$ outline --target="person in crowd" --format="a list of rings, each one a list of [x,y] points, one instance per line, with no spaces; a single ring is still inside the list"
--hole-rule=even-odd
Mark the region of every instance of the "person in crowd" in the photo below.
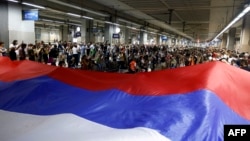
[[[85,54],[86,48],[86,46],[84,42],[83,41],[80,45],[80,58],[82,58],[86,53]]]
[[[21,47],[18,51],[19,51],[18,55],[19,53],[19,60],[25,60],[26,58],[26,51],[25,50],[27,46],[27,44],[23,43],[22,42]]]
[[[136,73],[137,71],[137,64],[135,59],[133,57],[129,64],[129,73]]]
[[[250,71],[250,68],[248,66],[248,60],[244,59],[243,59],[239,62],[241,62],[240,68],[244,69],[242,70]]]
[[[6,56],[7,50],[4,46],[4,42],[1,42],[0,40],[0,56]]]
[[[49,53],[49,57],[50,59],[49,58],[51,65],[56,66],[56,63],[59,52],[57,45],[56,44],[50,49]]]
[[[124,69],[130,73],[141,72],[148,72],[156,70],[167,69],[190,66],[213,61],[220,61],[239,68],[249,71],[250,61],[248,52],[241,53],[231,50],[209,47],[205,48],[187,47],[176,47],[164,45],[142,45],[134,44],[126,45],[120,44],[98,43],[88,42],[90,43],[73,43],[64,41],[54,45],[45,44],[43,41],[36,43],[33,48],[29,45],[27,49],[20,48],[15,39],[10,47],[9,52],[7,52],[12,60],[16,60],[18,59],[23,60],[24,58],[21,54],[28,56],[30,60],[47,63],[46,59],[49,55],[49,63],[51,61],[53,65],[86,70],[106,71],[113,72],[124,72]]]
[[[9,50],[9,56],[11,60],[19,60],[19,49],[21,46],[22,45],[18,45],[18,41],[17,40],[13,40],[13,41],[9,48],[10,52]]]
[[[80,50],[79,46],[75,43],[73,44],[72,53],[74,54],[72,54],[74,58],[74,62],[73,67],[78,68],[79,60],[79,54]]]
[[[28,56],[30,61],[35,61],[35,51],[34,53],[35,46],[33,44],[29,44],[28,46],[27,53],[28,51]]]
[[[64,60],[59,60],[58,65],[60,67],[66,67],[66,64]]]
[[[84,70],[89,70],[90,68],[90,62],[88,58],[87,59],[87,55],[83,55],[81,59],[81,64],[80,62],[81,66],[81,69]]]

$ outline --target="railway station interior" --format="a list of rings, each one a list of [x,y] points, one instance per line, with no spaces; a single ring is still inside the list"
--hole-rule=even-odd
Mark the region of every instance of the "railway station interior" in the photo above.
[[[250,0],[0,0],[0,141],[228,141],[232,140],[243,141],[250,141],[250,24]]]
[[[76,68],[81,68],[84,59],[94,61],[92,67],[88,65],[83,69],[108,70],[126,69],[125,63],[129,67],[130,63],[134,58],[140,71],[145,71],[163,68],[172,68],[186,66],[210,61],[219,60],[239,67],[248,66],[249,62],[250,40],[250,9],[249,0],[140,0],[44,0],[2,0],[0,7],[0,15],[1,19],[0,28],[0,40],[2,45],[5,50],[1,55],[11,56],[10,51],[12,47],[16,48],[20,45],[18,50],[22,50],[21,43],[26,45],[23,53],[19,53],[20,51],[15,50],[14,60],[30,59],[47,64],[51,64]],[[109,62],[115,61],[122,62],[115,65]],[[39,56],[41,50],[48,53]],[[53,48],[57,48],[57,52],[52,52]],[[237,61],[245,58],[245,62]],[[101,59],[104,63],[98,63]],[[13,46],[14,41],[18,42]],[[35,54],[32,58],[30,54]],[[24,58],[21,54],[25,54]],[[30,52],[27,50],[34,50]]]

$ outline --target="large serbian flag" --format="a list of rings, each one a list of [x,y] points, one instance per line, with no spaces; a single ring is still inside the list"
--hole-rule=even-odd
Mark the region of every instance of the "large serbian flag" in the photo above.
[[[147,73],[129,74],[108,73],[102,72],[85,71],[54,67],[28,61],[14,62],[2,57],[0,60],[0,141],[166,141],[170,140],[175,141],[219,141],[223,140],[223,128],[225,124],[250,124],[250,73],[235,67],[219,62],[214,62],[188,67]]]

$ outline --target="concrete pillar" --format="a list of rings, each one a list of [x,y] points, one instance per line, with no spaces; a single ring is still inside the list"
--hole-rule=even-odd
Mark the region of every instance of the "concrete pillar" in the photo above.
[[[159,45],[160,45],[162,40],[161,35],[157,34],[156,37],[156,44]]]
[[[86,38],[87,30],[86,32],[87,27],[86,29],[86,24],[87,20],[85,19],[83,19],[81,23],[82,27],[81,25],[81,42],[85,42],[86,44]]]
[[[8,3],[6,2],[0,2],[0,15],[1,19],[5,19],[6,20],[1,20],[0,25],[0,41],[3,41],[5,43],[5,47],[8,48],[10,43],[9,39],[8,22],[8,17],[9,19],[8,12]]]
[[[176,38],[175,41],[175,47],[178,47],[179,45],[179,38]]]
[[[141,30],[140,33],[140,45],[147,44],[147,33],[146,32]]]
[[[113,34],[121,34],[116,32],[116,28],[121,28],[117,23],[117,19],[116,16],[112,15],[114,16],[106,18],[107,23],[105,23],[105,27],[104,40],[107,41],[112,44],[120,44],[120,38],[122,37],[118,38],[113,38]],[[119,29],[121,30],[123,29]]]
[[[229,50],[234,50],[235,44],[235,38],[236,32],[236,28],[233,28],[229,29],[229,31],[227,39],[227,47],[225,47]]]
[[[125,44],[130,44],[131,42],[131,29],[127,28],[125,28]]]
[[[237,1],[233,0],[211,0],[210,2],[210,6],[215,8],[211,8],[210,10],[209,27],[209,37],[207,38],[214,38],[218,33],[221,30],[237,15],[235,14],[239,12],[243,9],[240,8],[237,8],[232,5],[235,5],[236,3],[235,2]],[[225,5],[231,5],[233,6],[227,7],[225,7]]]
[[[104,39],[104,41],[107,41],[108,43],[112,43],[112,36],[114,32],[113,31],[114,29],[112,28],[114,28],[112,24],[108,23],[105,23]]]
[[[69,39],[68,37],[69,35],[69,26],[67,25],[63,25],[61,26],[62,30],[62,41],[67,41],[68,43]]]
[[[31,43],[35,44],[35,25],[34,21],[26,21],[22,20],[22,8],[19,4],[15,3],[8,3],[5,1],[1,1],[0,4],[0,16],[2,20],[1,19],[0,26],[0,40],[4,42],[5,42],[5,47],[8,48],[10,44],[11,44],[13,40],[18,40],[19,43],[23,42],[28,44]]]
[[[250,52],[250,15],[249,14],[245,15],[245,16],[243,20],[242,30],[240,42],[239,52]]]
[[[86,34],[85,38],[86,36],[86,43],[93,42],[94,43],[95,42],[95,38],[93,30],[94,22],[93,20],[86,20],[86,26],[87,30]]]
[[[228,33],[223,33],[222,41],[221,46],[221,48],[226,48],[227,47],[227,43]]]
[[[173,38],[169,36],[168,36],[167,40],[166,40],[163,42],[164,44],[170,46],[168,47],[172,47],[173,42]]]

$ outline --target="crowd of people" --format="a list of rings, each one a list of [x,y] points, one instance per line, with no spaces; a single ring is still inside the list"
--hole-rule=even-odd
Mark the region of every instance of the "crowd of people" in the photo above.
[[[11,60],[23,60],[27,59],[45,64],[63,67],[86,70],[90,70],[110,72],[126,72],[130,73],[143,72],[148,72],[161,69],[171,69],[175,68],[195,65],[212,61],[221,61],[230,65],[241,68],[250,72],[250,57],[247,52],[239,53],[235,51],[218,48],[206,47],[208,48],[180,47],[170,47],[166,45],[111,45],[107,43],[82,43],[62,42],[60,41],[52,44],[50,43],[46,44],[42,41],[34,44],[27,44],[23,43],[19,44],[17,40],[14,40],[7,50],[4,46],[4,42],[0,42],[0,56],[9,56]]]

